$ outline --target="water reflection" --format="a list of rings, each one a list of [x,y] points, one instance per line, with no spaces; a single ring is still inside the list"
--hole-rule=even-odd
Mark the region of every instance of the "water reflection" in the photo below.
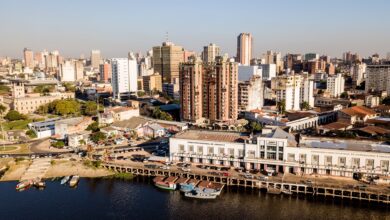
[[[125,181],[106,179],[82,179],[77,189],[71,189],[56,182],[48,182],[45,191],[40,191],[32,189],[19,193],[14,190],[15,182],[0,183],[0,219],[104,219],[108,218],[121,219],[240,219],[314,219],[318,220],[325,219],[390,219],[387,207],[364,203],[327,199],[317,199],[301,197],[292,197],[280,195],[271,195],[255,190],[249,190],[234,188],[228,188],[215,200],[208,201],[189,199],[185,198],[177,191],[172,192],[160,190],[154,187],[149,178],[137,178],[131,181]]]

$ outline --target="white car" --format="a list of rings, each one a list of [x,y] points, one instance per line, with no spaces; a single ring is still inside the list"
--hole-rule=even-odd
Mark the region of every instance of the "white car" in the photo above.
[[[185,172],[189,172],[192,170],[190,168],[182,167],[180,169]]]
[[[162,166],[161,169],[165,170],[169,170],[171,168],[168,166]]]

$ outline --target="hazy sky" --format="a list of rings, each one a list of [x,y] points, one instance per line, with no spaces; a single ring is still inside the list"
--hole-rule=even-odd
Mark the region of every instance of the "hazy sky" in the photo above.
[[[68,0],[64,1],[50,0],[5,0],[0,2],[0,56],[21,57],[23,48],[28,47],[35,51],[44,49],[51,50],[57,49],[66,57],[79,57],[81,53],[89,56],[91,49],[100,49],[104,57],[125,57],[128,51],[144,52],[165,41],[165,33],[169,32],[169,40],[190,50],[201,51],[202,47],[211,42],[215,43],[231,56],[235,55],[237,35],[241,32],[251,32],[254,38],[254,55],[258,56],[269,50],[297,53],[314,52],[340,57],[342,52],[350,50],[365,56],[377,52],[383,57],[390,49],[390,0],[266,0],[160,0]]]

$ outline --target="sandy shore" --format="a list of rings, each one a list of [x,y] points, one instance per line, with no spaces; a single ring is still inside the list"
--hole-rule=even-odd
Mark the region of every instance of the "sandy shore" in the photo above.
[[[97,168],[90,166],[84,165],[83,161],[79,160],[75,161],[71,161],[67,159],[53,159],[52,164],[44,176],[44,178],[50,178],[66,176],[73,175],[78,175],[81,177],[91,177],[89,178],[98,177],[102,177],[112,175],[114,174],[114,172],[101,168]],[[25,172],[31,163],[31,160],[25,160],[16,162],[12,160],[6,163],[9,167],[9,169],[3,176],[0,181],[18,181],[22,176]]]

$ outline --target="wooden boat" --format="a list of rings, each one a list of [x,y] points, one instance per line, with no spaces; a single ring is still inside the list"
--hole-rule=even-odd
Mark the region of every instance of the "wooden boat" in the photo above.
[[[78,183],[80,178],[80,176],[76,175],[74,175],[69,182],[69,186],[71,187],[75,187]]]
[[[178,189],[182,192],[184,192],[184,193],[193,191],[195,187],[195,185],[191,183],[180,183],[179,186],[181,187]]]
[[[197,191],[193,190],[195,191],[185,193],[184,196],[189,198],[204,199],[216,199],[217,195],[203,192],[199,191]]]
[[[62,178],[61,181],[61,185],[63,185],[67,183],[70,179],[70,176],[66,176]]]
[[[19,182],[16,187],[16,190],[24,190],[28,188],[33,184],[31,180],[24,180],[26,181]]]
[[[175,190],[176,188],[176,184],[171,182],[161,181],[157,181],[156,183],[155,181],[155,186],[161,189],[170,190]]]
[[[273,188],[267,188],[267,193],[272,194],[281,194],[282,190],[281,192],[281,189]]]
[[[214,188],[199,188],[197,187],[193,190],[200,192],[208,194],[210,194],[218,196],[220,195],[222,190],[212,189]]]

